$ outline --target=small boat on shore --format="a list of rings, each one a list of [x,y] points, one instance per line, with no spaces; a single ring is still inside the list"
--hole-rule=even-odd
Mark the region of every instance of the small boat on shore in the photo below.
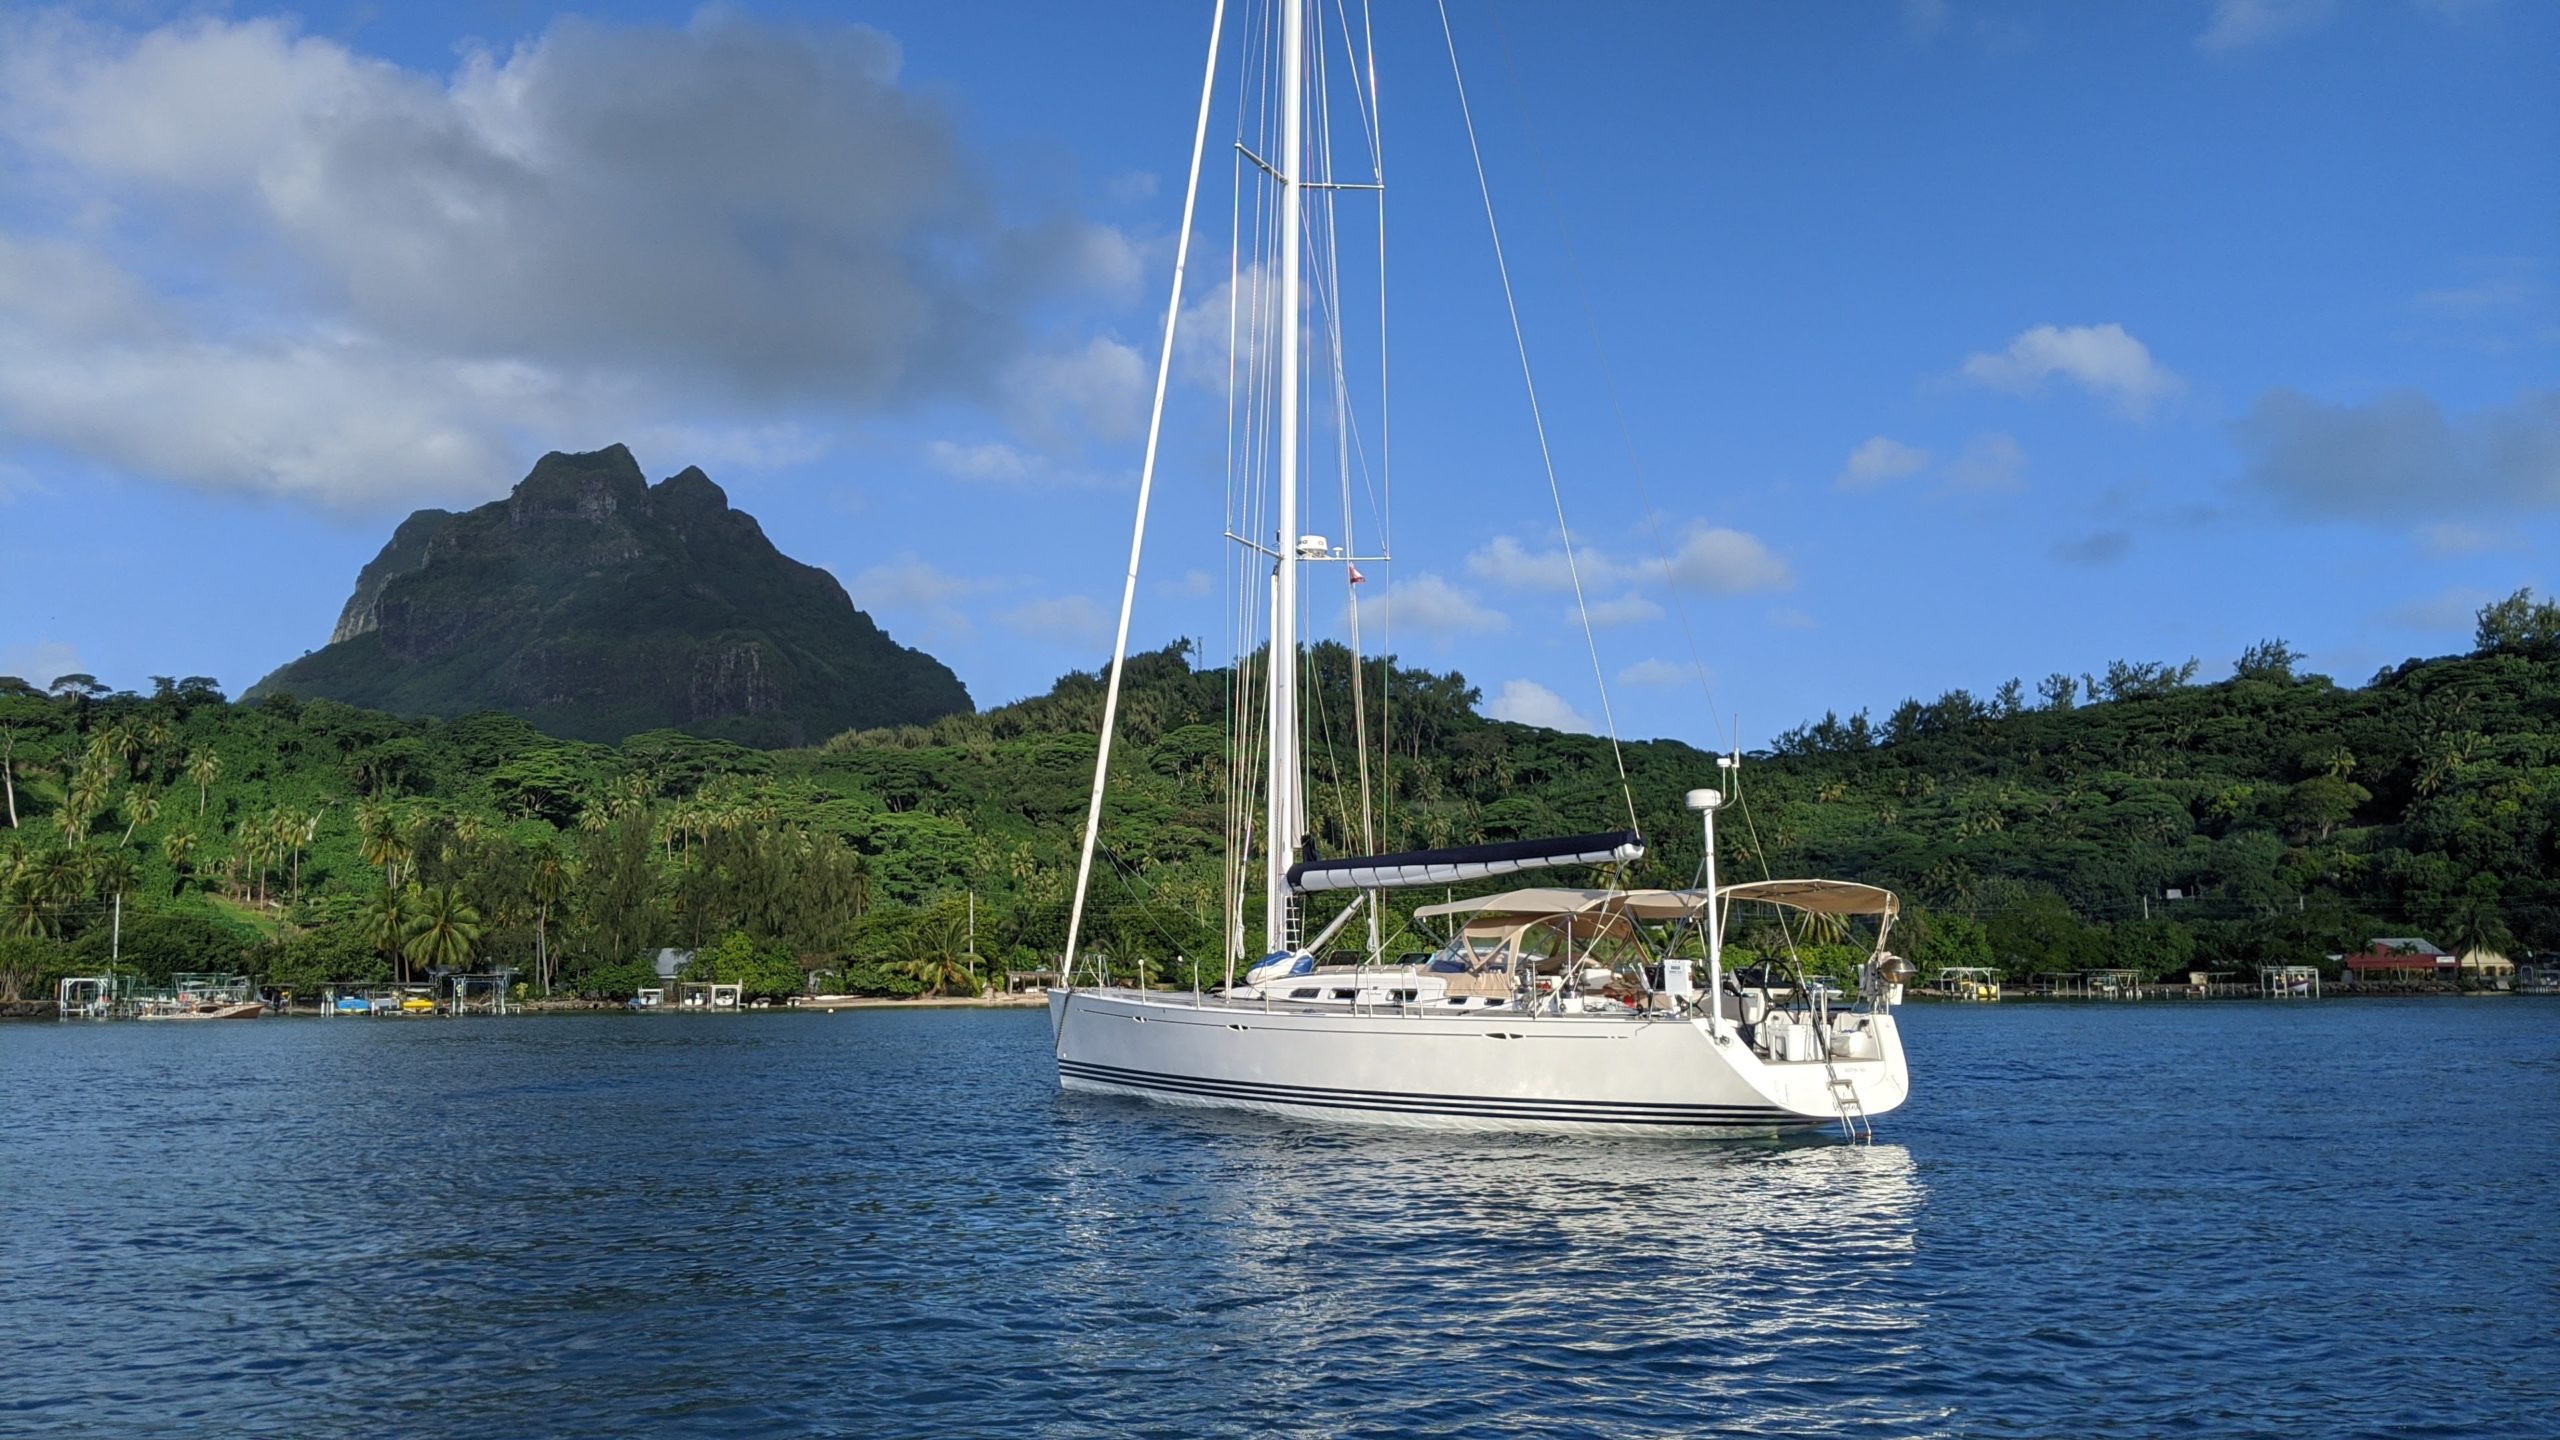
[[[174,975],[169,990],[139,995],[134,1002],[134,1017],[145,1020],[182,1020],[251,1019],[263,1014],[267,1008],[248,975],[188,972]]]
[[[257,1000],[235,1001],[204,1000],[179,997],[172,999],[156,999],[144,1001],[135,1018],[143,1020],[199,1021],[206,1020],[252,1019],[264,1014],[265,1004]]]
[[[1921,990],[1922,994],[1943,999],[1973,1002],[1996,1002],[2002,998],[2001,973],[1989,967],[1949,966],[1941,969]]]

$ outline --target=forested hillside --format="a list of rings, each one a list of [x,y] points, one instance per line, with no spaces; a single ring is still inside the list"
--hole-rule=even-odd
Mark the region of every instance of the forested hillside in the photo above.
[[[374,978],[417,965],[493,959],[591,994],[627,993],[656,946],[714,947],[705,962],[779,991],[813,967],[860,988],[897,992],[966,985],[973,970],[1037,964],[1060,944],[1101,699],[1101,677],[1084,672],[1032,700],[927,726],[846,733],[817,748],[767,752],[665,730],[609,745],[558,740],[498,713],[418,721],[288,696],[232,705],[205,680],[157,680],[151,694],[111,693],[84,675],[37,687],[0,678],[0,777],[9,793],[0,872],[0,988],[102,963],[120,896],[125,958],[147,973],[238,964],[291,983]],[[2118,664],[2105,673],[1903,703],[1883,719],[1823,717],[1751,760],[1721,839],[1727,875],[1831,873],[1893,886],[1916,907],[1906,941],[1923,964],[1989,962],[2022,973],[2124,963],[2151,971],[2314,959],[2385,934],[2426,934],[2445,944],[2559,946],[2560,608],[2522,596],[2484,610],[2473,654],[2402,665],[2355,689],[2303,674],[2280,642],[2256,647],[2229,679],[2199,684],[2192,665]],[[1230,677],[1169,650],[1132,661],[1093,929],[1119,963],[1171,974],[1175,956],[1216,957]],[[1390,751],[1375,776],[1392,848],[1602,829],[1627,817],[1607,741],[1485,720],[1464,678],[1397,669],[1387,689]],[[1630,791],[1653,850],[1637,883],[1688,884],[1699,843],[1681,793],[1714,777],[1712,757],[1673,741],[1626,745]],[[1347,744],[1316,749],[1324,851],[1351,849],[1340,797],[1357,792]],[[1311,656],[1310,715],[1349,714],[1349,656],[1336,648]]]

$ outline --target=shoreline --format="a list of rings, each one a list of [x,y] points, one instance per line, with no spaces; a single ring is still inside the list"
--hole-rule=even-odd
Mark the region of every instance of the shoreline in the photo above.
[[[843,995],[807,997],[769,1008],[790,1011],[828,1011],[872,1008],[949,1009],[992,1009],[1046,1007],[1045,992],[1032,991],[978,997],[954,996],[880,997]]]
[[[796,1012],[836,1012],[840,1010],[1034,1010],[1047,1004],[1047,993],[1034,991],[1009,994],[913,994],[909,997],[888,997],[884,994],[819,994],[776,1004],[748,1004],[731,1011],[661,1004],[651,1010],[635,1010],[620,999],[531,999],[507,1004],[507,1015],[792,1015]],[[1996,1004],[2142,1004],[2146,1002],[2249,1002],[2290,1004],[2298,999],[2364,999],[2556,999],[2549,995],[2503,989],[2464,989],[2460,992],[2419,992],[2419,988],[2390,992],[2328,992],[2320,997],[2270,997],[2264,994],[2192,994],[2183,988],[2108,998],[2101,994],[2008,994],[1988,1002],[1915,994],[1897,1007],[1992,1007]],[[0,1002],[0,1020],[61,1020],[49,998]],[[267,1012],[260,1020],[344,1020],[326,1010],[306,1010],[298,1004],[290,1010]],[[390,1015],[360,1020],[454,1020],[441,1010],[423,1015]],[[462,1020],[485,1020],[487,1010],[476,1010]]]

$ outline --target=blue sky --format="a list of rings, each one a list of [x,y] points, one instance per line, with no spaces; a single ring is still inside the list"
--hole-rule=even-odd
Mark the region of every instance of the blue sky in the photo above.
[[[1454,2],[1451,11],[1597,629],[1598,668],[1622,733],[1760,742],[1800,719],[2133,658],[2227,663],[2251,641],[2281,635],[2341,680],[2467,645],[2472,608],[2523,584],[2549,590],[2560,480],[2560,7],[2515,1],[1619,6]],[[630,5],[573,14],[489,5],[0,9],[0,673],[213,674],[236,689],[323,639],[356,573],[408,509],[495,499],[544,451],[629,442],[653,477],[699,463],[793,556],[830,567],[894,635],[946,658],[988,705],[1106,654],[1206,29],[1205,6]],[[1557,534],[1433,12],[1403,4],[1378,15],[1389,190],[1395,564],[1370,569],[1408,661],[1464,670],[1501,714],[1585,727],[1602,715],[1599,683],[1556,571]],[[1222,402],[1177,382],[1137,640],[1218,635]],[[1197,241],[1206,284],[1224,279],[1231,119],[1222,105]]]

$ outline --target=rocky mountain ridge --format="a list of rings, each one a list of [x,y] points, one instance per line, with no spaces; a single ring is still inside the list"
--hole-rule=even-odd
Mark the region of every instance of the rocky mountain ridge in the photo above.
[[[361,573],[325,647],[278,669],[250,693],[291,693],[402,713],[447,716],[485,709],[509,711],[561,737],[605,741],[665,727],[765,746],[810,744],[846,729],[920,722],[973,709],[964,686],[939,660],[890,640],[825,571],[787,558],[703,471],[691,466],[651,487],[628,450],[619,444],[591,453],[545,455],[506,498],[462,513],[427,508],[409,516]]]

